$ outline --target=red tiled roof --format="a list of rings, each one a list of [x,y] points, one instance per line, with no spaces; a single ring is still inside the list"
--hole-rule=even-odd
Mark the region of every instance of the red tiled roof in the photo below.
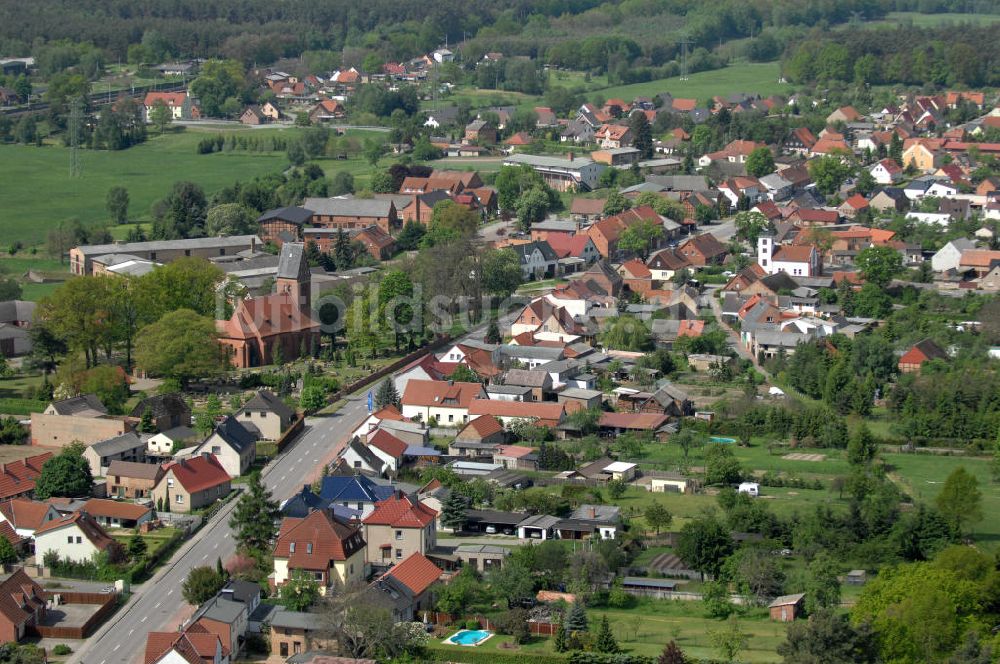
[[[460,437],[467,430],[475,432],[481,438],[485,438],[500,432],[504,431],[503,424],[494,416],[488,415],[477,417],[469,422],[459,433]]]
[[[847,153],[851,153],[850,146],[842,139],[832,139],[828,137],[823,137],[816,142],[811,149],[811,152],[817,154],[827,154],[838,151]]]
[[[639,413],[607,412],[601,414],[599,425],[603,427],[612,428],[644,430],[656,430],[665,424],[669,421],[669,417],[663,414],[649,413]]]
[[[836,223],[839,219],[839,215],[836,211],[811,208],[799,208],[790,216],[797,216],[802,221],[807,222],[830,223]]]
[[[310,317],[307,311],[300,307],[289,294],[285,292],[241,300],[229,321],[216,321],[222,336],[237,339],[265,338],[283,334],[319,328],[319,324]]]
[[[159,101],[164,102],[170,108],[178,107],[182,106],[187,97],[186,92],[148,92],[144,99],[144,106],[151,107]]]
[[[26,624],[31,620],[35,610],[45,605],[45,601],[42,588],[35,582],[22,570],[18,569],[8,578],[0,583],[0,613],[10,625],[19,626]]]
[[[0,511],[6,522],[10,522],[14,528],[35,530],[43,524],[45,517],[49,512],[51,506],[47,503],[20,498],[0,503]]]
[[[151,511],[149,508],[140,505],[112,500],[96,498],[92,498],[85,503],[82,510],[93,516],[105,517],[126,520],[137,520],[143,517]]]
[[[469,404],[483,393],[482,385],[478,383],[437,381],[413,379],[407,382],[401,401],[404,405],[445,407],[458,408],[468,408]]]
[[[50,451],[42,454],[29,457],[17,461],[0,464],[0,500],[24,494],[34,490],[35,480],[41,472],[41,466],[54,456]]]
[[[96,548],[103,551],[116,542],[110,537],[91,515],[81,510],[60,518],[52,520],[44,524],[34,531],[36,538],[41,534],[72,525],[76,526]]]
[[[687,112],[695,110],[698,103],[696,99],[673,98],[672,101],[672,106],[673,110]]]
[[[632,259],[622,264],[621,269],[625,271],[627,277],[639,279],[647,279],[651,277],[651,273],[647,266],[637,259]]]
[[[534,452],[533,448],[519,445],[499,445],[496,449],[496,454],[500,456],[511,458],[521,458],[529,455]]]
[[[415,552],[402,562],[391,568],[384,576],[390,576],[400,582],[412,591],[414,595],[420,595],[439,579],[442,573],[441,569],[421,553]]]
[[[316,510],[304,518],[286,517],[282,522],[273,554],[276,558],[288,559],[290,568],[295,569],[322,570],[328,569],[331,561],[345,561],[366,546],[359,528],[346,525],[330,515],[326,510]]]
[[[700,337],[704,330],[705,325],[705,321],[701,320],[683,320],[679,321],[677,337]]]
[[[774,253],[773,257],[773,261],[794,262],[809,263],[813,248],[811,245],[780,245]]]
[[[593,215],[602,214],[606,199],[597,199],[576,197],[571,201],[570,214],[580,214]]]
[[[860,194],[852,194],[844,203],[856,210],[862,210],[870,206],[867,199]]]
[[[960,261],[960,266],[979,267],[988,268],[995,262],[1000,261],[1000,251],[986,250],[966,250],[961,254]]]
[[[469,406],[469,416],[491,415],[498,417],[507,417],[533,419],[543,419],[560,420],[564,412],[564,404],[535,402],[505,401],[489,399],[475,399]]]
[[[374,434],[369,436],[367,443],[370,447],[375,447],[391,457],[398,459],[402,457],[407,448],[407,444],[383,429],[378,429]]]
[[[12,546],[17,547],[24,542],[27,538],[17,534],[9,522],[5,521],[0,522],[0,535],[9,542]]]
[[[408,496],[395,496],[386,500],[376,503],[374,511],[362,520],[365,525],[383,525],[401,528],[405,527],[414,528],[422,528],[433,522],[438,512],[418,502],[414,503]]]
[[[378,420],[401,421],[406,421],[406,419],[395,405],[389,404],[373,412],[372,416]]]
[[[568,256],[579,257],[583,257],[584,251],[590,239],[589,235],[583,234],[570,236],[564,233],[553,233],[548,235],[546,240],[559,258],[564,258]]]
[[[221,649],[223,656],[228,655],[228,650],[222,642],[218,635],[211,633],[199,624],[191,625],[185,632],[148,632],[143,664],[155,664],[171,651],[175,651],[189,664],[210,664],[214,661],[217,650]]]
[[[214,455],[199,456],[170,464],[165,469],[166,473],[173,473],[175,479],[190,493],[197,493],[213,487],[221,485],[230,481],[228,474]]]

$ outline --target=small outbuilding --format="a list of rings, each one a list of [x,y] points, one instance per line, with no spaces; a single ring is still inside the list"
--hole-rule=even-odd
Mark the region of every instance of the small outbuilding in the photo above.
[[[775,599],[769,606],[770,617],[772,621],[787,622],[793,622],[802,612],[804,604],[804,593],[782,596]]]

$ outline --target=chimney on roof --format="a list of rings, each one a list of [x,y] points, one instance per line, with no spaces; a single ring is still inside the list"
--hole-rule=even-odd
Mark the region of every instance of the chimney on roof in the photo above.
[[[574,162],[575,155],[576,154],[572,151],[571,150],[568,154],[568,160],[572,162],[573,160]]]
[[[589,509],[589,516],[592,520],[596,518],[596,507],[592,505]]]

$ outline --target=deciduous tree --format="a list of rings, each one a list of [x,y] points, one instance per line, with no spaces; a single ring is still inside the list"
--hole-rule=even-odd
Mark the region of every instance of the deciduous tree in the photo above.
[[[199,606],[215,596],[223,586],[225,582],[225,578],[217,573],[211,566],[201,566],[192,568],[182,585],[182,595],[187,602],[195,606]]]
[[[212,319],[200,316],[190,309],[181,309],[165,315],[158,321],[141,329],[136,346],[136,363],[151,374],[177,379],[182,385],[193,379],[214,377],[224,372],[228,366],[228,357],[219,342],[215,324]]]
[[[89,462],[84,458],[83,454],[85,447],[79,443],[73,443],[64,448],[59,454],[51,458],[44,463],[35,484],[34,495],[37,500],[44,500],[53,496],[66,497],[80,497],[89,496],[93,488],[93,478],[91,474]]]
[[[939,511],[958,533],[966,533],[969,527],[982,519],[982,494],[978,487],[978,480],[961,465],[950,473],[935,501]]]

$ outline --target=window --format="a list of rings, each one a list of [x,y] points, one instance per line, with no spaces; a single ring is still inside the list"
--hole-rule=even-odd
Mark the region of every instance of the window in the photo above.
[[[307,545],[307,554],[311,554],[313,551],[313,544],[310,542],[308,542]]]
[[[395,557],[397,560],[402,559],[403,555],[402,549],[397,548],[395,551]]]
[[[76,544],[81,544],[82,542],[82,536],[76,536]]]
[[[295,546],[296,546],[295,542],[291,542],[289,546],[289,549],[290,553],[294,553],[295,551]]]
[[[68,536],[67,538],[67,542],[68,544],[72,544],[73,542],[73,538],[72,536]]]
[[[217,446],[213,445],[212,448],[212,454],[219,455],[221,454],[221,446]]]
[[[401,530],[396,530],[395,533],[395,538],[397,541],[403,539],[403,531]]]
[[[175,501],[178,504],[182,504],[184,503],[184,499],[183,495],[177,493]]]
[[[349,572],[352,576],[354,573],[354,566],[355,565],[351,564],[349,566]]]
[[[453,414],[449,414],[448,419],[449,422],[453,422],[454,420],[454,416]]]
[[[169,488],[173,488],[174,484],[174,480],[172,478],[168,478],[167,481],[167,487]]]
[[[185,256],[189,257],[191,256],[191,252],[190,249],[186,249],[185,252]]]
[[[156,260],[157,255],[155,251],[151,251],[149,256],[150,260]]]
[[[361,468],[361,461],[357,461],[357,460],[353,462],[353,467],[357,469]]]

